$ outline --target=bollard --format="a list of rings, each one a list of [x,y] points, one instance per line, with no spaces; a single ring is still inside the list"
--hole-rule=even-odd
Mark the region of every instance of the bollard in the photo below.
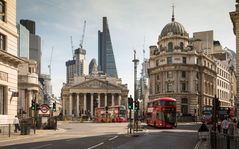
[[[9,136],[10,138],[11,130],[11,124],[9,124]]]

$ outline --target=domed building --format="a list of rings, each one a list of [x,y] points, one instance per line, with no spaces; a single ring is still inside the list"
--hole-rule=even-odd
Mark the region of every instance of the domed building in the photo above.
[[[214,33],[210,31],[195,33],[193,38],[189,38],[189,35],[184,27],[181,23],[175,21],[174,14],[172,16],[171,22],[166,25],[162,30],[160,36],[159,34],[157,45],[150,46],[150,53],[148,73],[149,73],[149,101],[161,97],[172,97],[176,99],[177,103],[177,111],[180,115],[179,120],[185,120],[189,121],[194,120],[194,118],[200,119],[202,115],[204,107],[208,106],[212,106],[214,96],[220,97],[221,105],[227,106],[231,105],[231,93],[229,89],[231,88],[230,83],[230,79],[231,77],[229,72],[227,72],[222,76],[224,79],[227,74],[227,78],[225,84],[227,84],[227,90],[222,94],[218,91],[217,86],[218,71],[217,64],[221,62],[217,60],[206,51],[213,50],[213,40],[213,35],[209,43],[205,44],[204,38],[206,34]],[[207,46],[207,48],[201,45],[212,45],[211,47]]]

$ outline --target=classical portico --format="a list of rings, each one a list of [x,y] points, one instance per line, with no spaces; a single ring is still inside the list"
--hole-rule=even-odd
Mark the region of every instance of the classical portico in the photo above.
[[[73,85],[66,85],[63,87],[62,96],[62,100],[63,114],[64,116],[77,117],[84,115],[90,116],[94,116],[95,114],[95,108],[100,107],[112,106],[121,105],[125,105],[126,107],[126,102],[128,91],[126,86],[121,84],[116,84],[117,82],[111,78],[105,77],[99,77],[93,76],[95,77],[90,77],[85,80],[87,81],[83,81],[79,83],[77,83]]]

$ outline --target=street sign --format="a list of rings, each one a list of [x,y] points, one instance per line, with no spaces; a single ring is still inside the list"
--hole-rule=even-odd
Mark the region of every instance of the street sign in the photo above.
[[[40,114],[50,114],[49,109],[51,108],[46,104],[42,104],[40,107],[39,115]]]

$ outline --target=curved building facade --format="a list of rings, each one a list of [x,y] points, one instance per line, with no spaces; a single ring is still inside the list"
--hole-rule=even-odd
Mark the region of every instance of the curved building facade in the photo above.
[[[215,95],[218,97],[219,96],[217,86],[217,82],[218,77],[217,73],[219,69],[218,70],[218,65],[221,61],[215,59],[212,55],[207,53],[208,49],[203,49],[200,45],[204,44],[203,40],[199,38],[189,38],[189,35],[183,26],[183,25],[176,21],[173,14],[172,21],[165,26],[162,30],[160,35],[158,39],[157,46],[150,46],[150,55],[148,72],[149,74],[149,100],[161,97],[172,97],[177,99],[177,112],[182,116],[189,116],[200,118],[202,114],[202,110],[204,106],[212,106]],[[227,106],[231,106],[230,100],[231,94],[230,90],[231,86],[228,85],[223,97],[219,98],[221,105]],[[227,73],[227,78],[231,77],[230,73]],[[228,82],[224,84],[230,84]],[[226,96],[228,98],[226,101]],[[230,81],[229,79],[226,81]]]

